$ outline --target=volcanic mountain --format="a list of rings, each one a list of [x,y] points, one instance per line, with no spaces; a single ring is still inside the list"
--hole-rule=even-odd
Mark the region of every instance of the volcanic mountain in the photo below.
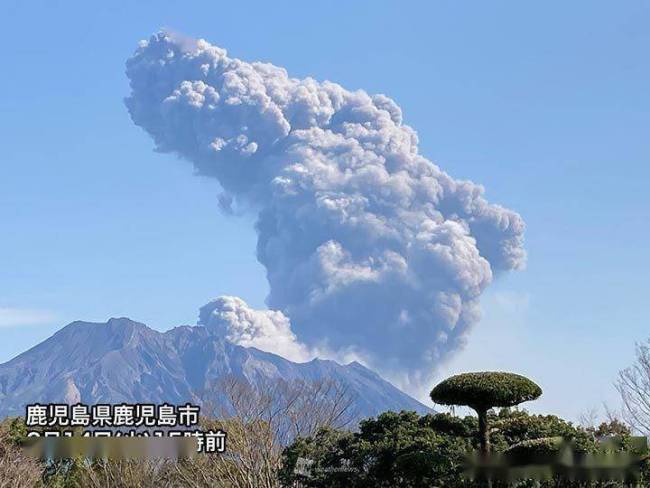
[[[32,403],[164,403],[182,404],[186,402],[201,403],[200,393],[217,384],[222,378],[235,378],[254,388],[263,388],[274,381],[295,382],[331,381],[345,388],[350,396],[356,419],[372,416],[387,410],[413,410],[422,413],[430,412],[429,408],[401,391],[372,371],[356,362],[345,365],[329,360],[316,359],[303,363],[295,363],[280,356],[251,347],[236,345],[200,326],[180,326],[163,333],[126,318],[113,318],[104,323],[72,322],[41,343],[0,366],[0,419],[9,416],[23,416],[25,405]]]

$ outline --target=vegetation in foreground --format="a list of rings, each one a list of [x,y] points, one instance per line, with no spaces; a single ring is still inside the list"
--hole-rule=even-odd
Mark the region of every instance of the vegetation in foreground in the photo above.
[[[7,419],[0,424],[0,487],[154,487],[297,488],[466,487],[483,486],[504,487],[601,487],[650,486],[650,468],[645,451],[636,451],[642,456],[640,478],[630,483],[571,481],[558,475],[541,482],[529,479],[504,482],[471,481],[463,476],[467,452],[491,452],[519,456],[553,454],[567,441],[578,451],[587,454],[602,450],[603,440],[613,436],[619,441],[612,450],[634,450],[632,432],[628,425],[615,418],[596,426],[579,426],[553,415],[533,415],[512,406],[538,397],[542,391],[533,382],[520,376],[500,373],[482,373],[452,377],[433,389],[432,398],[446,404],[471,406],[479,416],[457,416],[447,413],[420,415],[414,412],[388,412],[363,421],[353,432],[344,424],[349,403],[344,392],[331,385],[285,385],[260,392],[235,381],[220,385],[218,390],[230,399],[230,408],[216,417],[225,420],[203,419],[206,428],[221,428],[228,432],[227,454],[223,455],[205,455],[174,461],[161,459],[148,461],[70,459],[59,462],[46,462],[27,457],[20,447],[27,433],[22,419]]]

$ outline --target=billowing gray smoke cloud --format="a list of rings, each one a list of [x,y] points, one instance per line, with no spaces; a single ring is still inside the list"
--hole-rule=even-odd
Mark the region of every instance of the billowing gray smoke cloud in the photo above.
[[[290,78],[284,69],[265,63],[249,63],[227,56],[226,51],[202,40],[192,41],[161,32],[142,43],[127,65],[132,94],[125,100],[133,121],[151,135],[158,151],[174,153],[192,162],[198,173],[217,179],[224,191],[219,200],[224,208],[248,208],[257,213],[258,259],[265,266],[270,287],[267,305],[290,319],[293,330],[305,345],[331,351],[354,350],[368,363],[411,391],[432,373],[434,366],[461,345],[468,328],[479,319],[478,298],[497,272],[523,267],[525,260],[523,245],[524,223],[517,213],[485,201],[482,187],[471,182],[455,180],[418,153],[416,132],[402,122],[401,109],[387,96],[348,91],[334,83]],[[270,328],[250,326],[249,333]]]

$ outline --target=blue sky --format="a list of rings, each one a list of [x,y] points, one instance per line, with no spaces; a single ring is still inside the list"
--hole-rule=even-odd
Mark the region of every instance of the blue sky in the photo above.
[[[141,40],[164,26],[227,48],[233,57],[274,62],[294,76],[333,80],[348,88],[390,95],[403,109],[405,122],[418,130],[421,152],[452,175],[484,184],[488,199],[518,211],[527,222],[528,269],[499,278],[484,296],[484,318],[470,337],[468,347],[442,370],[508,369],[528,374],[542,385],[546,394],[530,408],[576,417],[582,412],[617,399],[611,381],[633,358],[634,342],[650,337],[644,304],[650,293],[648,243],[650,160],[650,68],[648,62],[650,7],[645,1],[505,2],[340,2],[312,4],[305,2],[111,2],[104,5],[74,2],[23,2],[7,0],[0,6],[0,39],[5,48],[0,86],[0,132],[3,141],[0,170],[0,361],[8,360],[75,319],[103,321],[112,316],[128,316],[162,330],[184,323],[196,323],[198,307],[219,294],[238,295],[260,308],[268,291],[263,268],[255,261],[255,235],[250,217],[225,217],[218,212],[216,182],[195,177],[187,163],[153,152],[151,139],[131,122],[121,99],[129,93],[123,65]]]

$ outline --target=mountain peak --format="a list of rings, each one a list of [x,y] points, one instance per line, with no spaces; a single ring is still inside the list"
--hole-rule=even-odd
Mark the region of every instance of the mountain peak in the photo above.
[[[147,326],[143,324],[126,317],[111,317],[106,323],[106,325],[117,325],[117,326],[121,325],[128,326],[130,325],[146,327]]]
[[[116,317],[102,323],[76,321],[69,324],[43,342],[0,366],[0,418],[9,415],[23,415],[26,403],[68,402],[72,399],[86,403],[171,403],[200,402],[199,395],[221,378],[233,375],[250,384],[262,386],[270,381],[308,381],[333,380],[342,383],[355,397],[355,409],[361,417],[371,416],[385,410],[414,410],[426,413],[429,409],[382,379],[375,373],[356,362],[344,366],[331,360],[315,359],[307,363],[295,363],[275,354],[254,348],[235,345],[201,327],[181,326],[161,333],[126,317]]]

